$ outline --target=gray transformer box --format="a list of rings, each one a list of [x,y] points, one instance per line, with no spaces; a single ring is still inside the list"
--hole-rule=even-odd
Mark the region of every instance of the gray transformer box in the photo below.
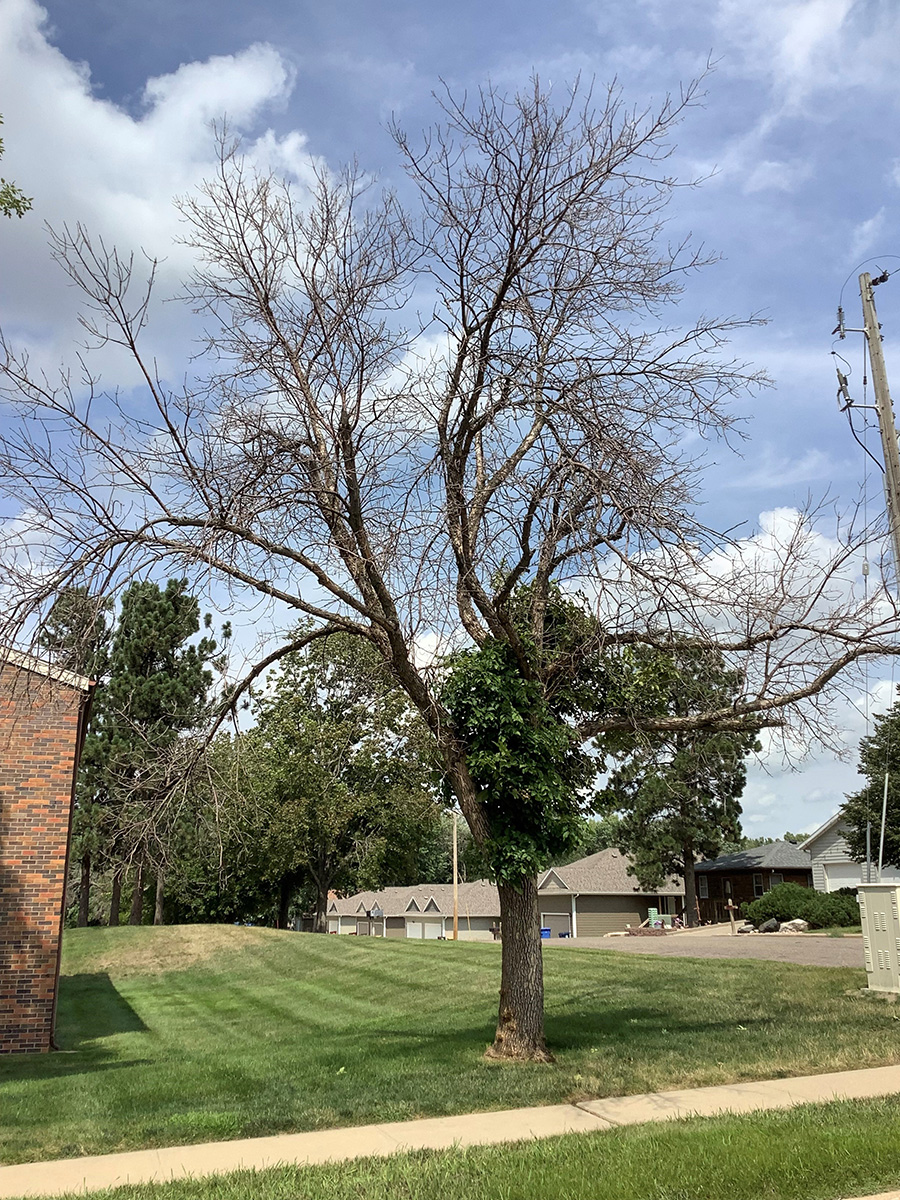
[[[881,992],[900,992],[900,884],[860,884],[858,892],[867,976],[869,990]]]

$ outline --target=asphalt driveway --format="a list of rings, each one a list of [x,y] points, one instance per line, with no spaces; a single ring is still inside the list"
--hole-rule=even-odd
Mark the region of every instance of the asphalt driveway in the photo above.
[[[606,937],[546,940],[542,946],[555,952],[564,948],[592,948],[624,953],[651,954],[660,956],[703,958],[759,959],[827,967],[864,967],[863,941],[861,936],[836,937],[780,934],[731,935],[730,931],[720,936],[709,936],[704,930],[679,932],[660,937]]]

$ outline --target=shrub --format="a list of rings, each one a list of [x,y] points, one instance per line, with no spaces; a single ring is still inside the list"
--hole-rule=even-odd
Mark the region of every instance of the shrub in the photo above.
[[[848,888],[840,893],[820,893],[811,888],[791,883],[782,883],[774,887],[763,896],[749,904],[746,911],[747,918],[757,925],[773,917],[781,922],[798,918],[807,921],[811,928],[821,928],[829,926],[851,926],[859,923],[859,910],[855,897]]]
[[[762,896],[748,905],[746,914],[749,920],[758,925],[769,919],[774,918],[781,922],[797,918],[801,915],[800,910],[808,901],[811,889],[794,883],[782,883],[772,888]]]

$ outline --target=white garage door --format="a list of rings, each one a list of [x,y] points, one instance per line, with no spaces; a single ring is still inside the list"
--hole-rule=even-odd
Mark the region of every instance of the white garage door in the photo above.
[[[825,863],[824,867],[826,890],[830,892],[846,887],[857,887],[860,883],[865,881],[866,864],[844,863]],[[881,881],[885,883],[900,884],[900,871],[892,867],[885,867],[882,872]],[[877,882],[877,858],[872,865],[872,881]]]
[[[826,891],[831,892],[847,887],[856,887],[863,881],[865,870],[865,864],[845,863],[826,863],[824,867]]]
[[[406,926],[406,938],[436,940],[441,937],[442,929],[442,922],[440,918],[422,918],[414,920],[407,919]]]

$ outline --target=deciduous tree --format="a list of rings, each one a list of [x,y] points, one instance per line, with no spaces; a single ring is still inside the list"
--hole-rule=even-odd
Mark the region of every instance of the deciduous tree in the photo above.
[[[133,260],[74,228],[56,234],[54,252],[85,300],[84,323],[101,347],[115,342],[134,356],[146,389],[141,405],[104,392],[86,363],[51,382],[4,344],[3,375],[11,416],[0,436],[0,488],[19,505],[20,519],[6,529],[9,637],[65,585],[99,579],[113,589],[162,559],[198,584],[212,576],[291,612],[230,700],[280,657],[338,631],[370,644],[427,724],[448,782],[479,846],[495,842],[490,782],[470,761],[480,753],[442,699],[442,672],[425,650],[467,642],[473,670],[490,660],[500,668],[524,720],[537,719],[533,743],[555,744],[564,764],[578,762],[577,746],[610,729],[673,733],[713,727],[738,731],[792,718],[796,732],[824,735],[830,683],[865,655],[893,651],[897,611],[874,586],[866,597],[853,588],[859,555],[852,538],[837,541],[824,559],[805,519],[739,547],[712,536],[697,515],[695,445],[737,432],[731,402],[763,379],[722,352],[727,336],[747,322],[704,316],[677,322],[672,312],[683,278],[709,257],[663,232],[664,210],[676,184],[667,165],[673,127],[698,95],[695,88],[655,109],[628,109],[618,92],[544,91],[536,83],[509,99],[490,87],[461,101],[445,95],[438,124],[420,140],[394,130],[417,207],[407,214],[395,194],[378,195],[362,170],[319,171],[308,190],[258,172],[225,141],[218,175],[181,206],[198,263],[184,296],[206,319],[209,354],[177,389],[158,377],[146,329],[152,280],[141,282]],[[637,644],[668,647],[674,633],[718,648],[745,682],[735,702],[688,715],[654,714],[611,691],[560,729],[554,706],[587,657]],[[545,1059],[536,891],[528,855],[500,889],[504,937],[528,954],[504,954],[496,1055]],[[586,597],[580,644],[559,656],[543,643],[553,589]],[[43,549],[39,568],[22,551],[34,533]],[[529,588],[525,614],[512,598],[523,583]],[[298,613],[314,627],[291,634]]]
[[[17,216],[21,218],[32,206],[32,200],[24,195],[20,188],[12,182],[0,177],[0,214],[8,217]],[[0,159],[3,155],[3,142],[0,138]],[[0,117],[0,124],[4,123],[1,115]]]
[[[861,864],[867,860],[867,849],[871,848],[873,861],[877,864],[881,838],[881,821],[887,782],[887,803],[884,836],[883,863],[900,868],[900,703],[896,702],[887,712],[874,717],[874,732],[860,741],[859,773],[867,781],[859,791],[847,797],[841,811],[848,825],[847,840],[852,857]],[[867,848],[867,833],[871,841]]]
[[[629,870],[646,890],[654,890],[673,874],[683,876],[685,888],[685,918],[691,926],[699,922],[694,867],[695,859],[717,857],[724,844],[740,839],[741,796],[746,782],[746,757],[760,747],[754,730],[743,732],[712,727],[665,734],[638,733],[631,735],[609,734],[597,740],[610,755],[612,769],[603,794],[606,810],[619,814],[618,846],[633,859]],[[683,646],[665,654],[653,650],[649,655],[650,670],[658,673],[657,700],[668,714],[678,717],[724,708],[740,699],[744,683],[739,673],[727,669],[720,653],[708,647]]]

